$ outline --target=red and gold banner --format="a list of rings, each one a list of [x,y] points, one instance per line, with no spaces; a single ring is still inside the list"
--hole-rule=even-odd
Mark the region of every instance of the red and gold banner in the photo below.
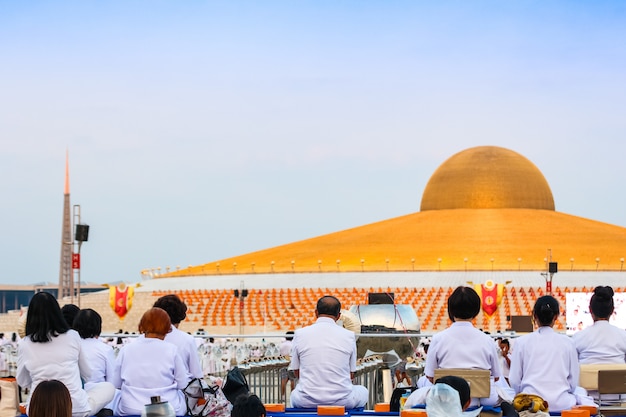
[[[123,284],[117,286],[109,286],[109,302],[111,307],[115,313],[120,319],[124,319],[124,318],[132,306],[132,301],[134,293],[134,287]]]
[[[492,280],[488,280],[483,284],[475,284],[475,289],[481,299],[481,303],[483,311],[489,318],[495,313],[502,299],[504,290],[504,284],[495,284]]]

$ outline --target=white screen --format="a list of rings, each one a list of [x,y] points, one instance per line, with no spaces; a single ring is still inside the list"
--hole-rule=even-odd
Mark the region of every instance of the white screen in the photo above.
[[[593,293],[566,293],[566,324],[567,334],[571,335],[593,324],[593,321],[589,309],[589,302]],[[610,323],[622,329],[626,329],[626,293],[615,293],[614,298],[615,311],[610,318]]]

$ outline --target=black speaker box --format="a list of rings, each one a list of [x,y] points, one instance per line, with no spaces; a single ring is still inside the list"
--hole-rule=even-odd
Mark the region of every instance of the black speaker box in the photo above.
[[[84,242],[88,241],[89,227],[88,225],[82,224],[77,224],[76,227],[75,236],[75,240],[79,242]]]
[[[549,273],[557,273],[558,271],[558,263],[556,262],[550,262],[549,265]]]

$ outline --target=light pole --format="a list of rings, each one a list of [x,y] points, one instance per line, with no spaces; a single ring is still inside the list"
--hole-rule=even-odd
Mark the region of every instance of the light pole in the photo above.
[[[558,262],[552,262],[552,258],[551,249],[548,249],[548,256],[544,260],[546,264],[546,272],[540,274],[545,277],[546,283],[546,292],[548,295],[552,295],[552,283],[553,275],[558,272]]]
[[[80,205],[73,205],[73,215],[75,227],[75,235],[74,237],[76,249],[76,253],[72,253],[72,266],[74,271],[76,271],[77,279],[77,304],[80,309],[81,302],[80,300],[81,294],[81,282],[80,259],[80,250],[83,242],[88,242],[89,226],[85,224],[81,224],[81,214]],[[72,293],[71,299],[73,300],[74,294]]]

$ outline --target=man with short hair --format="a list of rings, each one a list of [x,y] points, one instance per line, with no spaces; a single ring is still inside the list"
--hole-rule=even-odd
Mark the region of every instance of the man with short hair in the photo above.
[[[318,300],[315,312],[317,319],[313,325],[295,331],[291,353],[291,363],[288,369],[293,369],[299,382],[291,394],[291,406],[298,408],[311,408],[321,405],[343,406],[348,409],[364,407],[368,399],[368,392],[365,387],[352,384],[352,380],[355,376],[357,351],[355,334],[335,324],[341,313],[341,305],[338,299],[332,296],[324,296]]]

